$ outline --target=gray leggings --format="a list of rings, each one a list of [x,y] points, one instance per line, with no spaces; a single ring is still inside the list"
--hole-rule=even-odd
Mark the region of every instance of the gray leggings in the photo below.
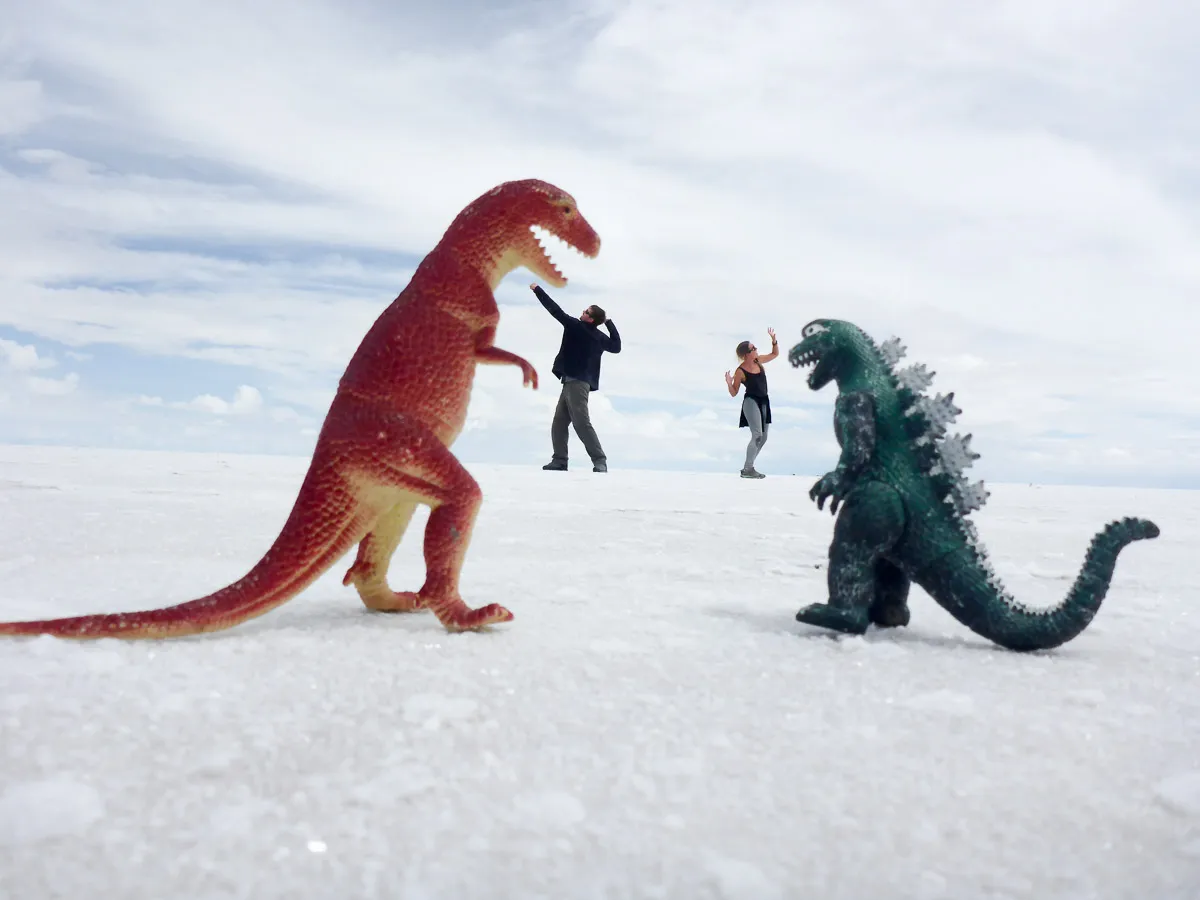
[[[769,425],[763,423],[760,408],[756,400],[749,396],[743,398],[742,412],[747,422],[751,433],[751,437],[747,447],[744,470],[751,469],[756,458],[767,440]]]

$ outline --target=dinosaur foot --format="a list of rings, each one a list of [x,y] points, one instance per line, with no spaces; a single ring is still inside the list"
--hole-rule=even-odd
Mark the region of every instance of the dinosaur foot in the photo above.
[[[457,606],[442,610],[434,608],[434,612],[445,629],[451,632],[458,632],[479,630],[493,624],[512,621],[514,617],[510,611],[498,604],[491,604],[474,610],[461,603]]]
[[[828,604],[811,604],[798,611],[795,618],[798,622],[849,634],[862,634],[866,632],[869,622],[868,615],[864,612],[832,606]]]
[[[908,625],[910,621],[910,611],[907,604],[873,605],[868,612],[869,621],[878,627],[883,628],[903,627]]]
[[[415,592],[396,592],[386,588],[376,592],[363,591],[361,596],[365,606],[372,611],[398,613],[420,611],[426,608],[425,601]]]

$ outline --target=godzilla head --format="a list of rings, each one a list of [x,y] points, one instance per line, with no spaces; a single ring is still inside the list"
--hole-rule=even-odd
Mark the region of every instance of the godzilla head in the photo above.
[[[816,364],[806,381],[812,390],[819,390],[858,362],[854,349],[862,336],[860,331],[850,323],[832,319],[814,319],[801,330],[802,340],[788,351],[788,360],[794,368]]]
[[[552,286],[563,287],[568,281],[542,245],[542,234],[549,234],[588,258],[597,257],[600,247],[600,237],[579,211],[574,197],[555,186],[536,178],[503,183],[477,199],[461,212],[446,232],[442,242],[454,247],[461,259],[483,271],[493,288],[512,270],[524,266]]]

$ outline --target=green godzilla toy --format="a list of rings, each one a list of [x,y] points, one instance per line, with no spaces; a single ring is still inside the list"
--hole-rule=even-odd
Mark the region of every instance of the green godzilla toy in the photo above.
[[[946,428],[958,415],[953,392],[931,398],[924,394],[934,375],[920,364],[896,371],[895,365],[906,351],[896,337],[877,346],[859,327],[841,320],[817,319],[807,324],[788,358],[793,367],[816,364],[807,379],[810,389],[819,390],[833,380],[838,384],[833,426],[842,452],[835,469],[819,479],[809,492],[820,510],[829,498],[831,514],[843,509],[836,521],[827,570],[829,601],[804,607],[795,615],[798,622],[859,635],[872,623],[880,627],[906,626],[910,617],[907,600],[911,583],[916,583],[965,627],[1010,650],[1029,651],[1057,647],[1079,635],[1093,619],[1107,592],[1119,552],[1132,541],[1157,537],[1160,529],[1146,518],[1124,518],[1110,523],[1093,538],[1080,573],[1064,601],[1048,610],[1026,608],[1004,592],[968,514],[982,507],[989,495],[981,481],[969,484],[962,471],[980,456],[969,448],[971,435],[946,437]]]

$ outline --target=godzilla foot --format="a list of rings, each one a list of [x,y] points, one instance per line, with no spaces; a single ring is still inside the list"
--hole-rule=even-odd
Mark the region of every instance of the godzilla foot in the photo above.
[[[878,627],[883,628],[903,627],[908,625],[910,621],[910,612],[907,604],[895,605],[883,605],[877,604],[870,607],[868,611],[869,621]]]
[[[862,634],[866,632],[869,622],[868,616],[863,611],[836,607],[826,604],[818,603],[809,605],[798,611],[795,618],[799,622],[850,634]]]

